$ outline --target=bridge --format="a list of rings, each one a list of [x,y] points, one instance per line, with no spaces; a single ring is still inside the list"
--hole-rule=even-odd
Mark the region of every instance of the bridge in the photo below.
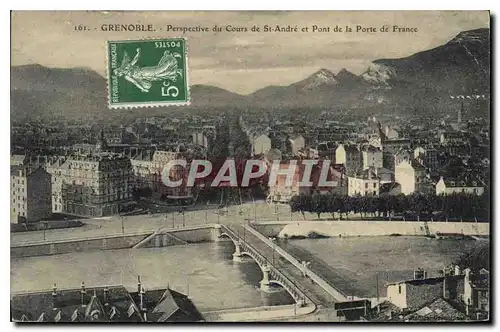
[[[260,282],[260,289],[266,292],[271,292],[273,285],[278,285],[285,288],[299,306],[303,306],[312,302],[300,288],[300,287],[286,276],[271,262],[254,247],[230,228],[226,226],[220,225],[220,237],[229,237],[235,245],[235,252],[233,255],[233,260],[241,262],[243,260],[243,256],[247,256],[253,259],[258,265],[260,267],[263,274],[263,278]]]
[[[284,288],[293,298],[300,307],[308,303],[329,307],[334,303],[347,301],[348,297],[334,287],[327,281],[317,274],[310,270],[305,262],[300,262],[272,241],[261,234],[256,230],[249,226],[241,225],[216,225],[219,238],[227,237],[232,241],[235,246],[235,251],[233,255],[233,260],[241,262],[245,256],[252,258],[258,265],[262,272],[263,276],[260,286],[263,291],[270,291],[274,285],[278,285]]]

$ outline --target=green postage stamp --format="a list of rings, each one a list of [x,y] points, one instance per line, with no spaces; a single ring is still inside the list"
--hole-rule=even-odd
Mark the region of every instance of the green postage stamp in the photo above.
[[[188,105],[190,101],[187,73],[187,47],[185,38],[168,38],[166,39],[130,40],[114,41],[108,41],[107,54],[108,64],[108,103],[110,108],[149,107],[175,105]]]

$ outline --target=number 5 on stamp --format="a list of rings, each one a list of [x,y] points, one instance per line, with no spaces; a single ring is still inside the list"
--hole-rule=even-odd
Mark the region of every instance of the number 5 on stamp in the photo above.
[[[108,68],[108,102],[109,108],[149,107],[175,105],[188,105],[190,101],[187,73],[187,47],[185,38],[170,38],[168,39],[130,40],[116,41],[108,41],[107,50]]]

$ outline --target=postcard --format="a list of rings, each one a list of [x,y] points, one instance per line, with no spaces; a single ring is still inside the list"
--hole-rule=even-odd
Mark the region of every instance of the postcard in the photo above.
[[[312,322],[375,324],[386,323],[490,322],[491,79],[490,12],[483,11],[11,11],[11,142],[10,177],[11,321],[45,323]]]

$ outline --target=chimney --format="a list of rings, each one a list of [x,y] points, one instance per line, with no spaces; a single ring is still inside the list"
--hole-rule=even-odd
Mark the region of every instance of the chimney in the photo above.
[[[54,283],[52,295],[52,298],[53,310],[57,310],[56,299],[57,301],[57,288],[56,283]]]
[[[145,292],[143,287],[142,289],[141,287],[141,291],[139,292],[140,298],[140,308],[141,312],[145,311],[144,308],[143,296]]]
[[[443,293],[442,297],[445,299],[449,298],[448,297],[447,294],[446,285],[446,281],[447,277],[445,276],[444,275],[443,282]]]
[[[141,294],[142,287],[141,286],[141,279],[139,274],[137,280],[138,285],[137,288],[138,294]]]
[[[454,270],[454,274],[456,275],[460,275],[461,273],[460,266],[456,265],[455,264]]]
[[[108,300],[108,289],[106,286],[103,291],[104,293],[104,305],[107,306],[109,305]]]
[[[80,295],[81,299],[81,306],[84,307],[86,306],[85,301],[86,290],[85,287],[84,283],[82,280],[81,287]]]
[[[465,283],[468,283],[470,280],[470,272],[471,272],[470,268],[466,268],[464,271],[465,277]]]

